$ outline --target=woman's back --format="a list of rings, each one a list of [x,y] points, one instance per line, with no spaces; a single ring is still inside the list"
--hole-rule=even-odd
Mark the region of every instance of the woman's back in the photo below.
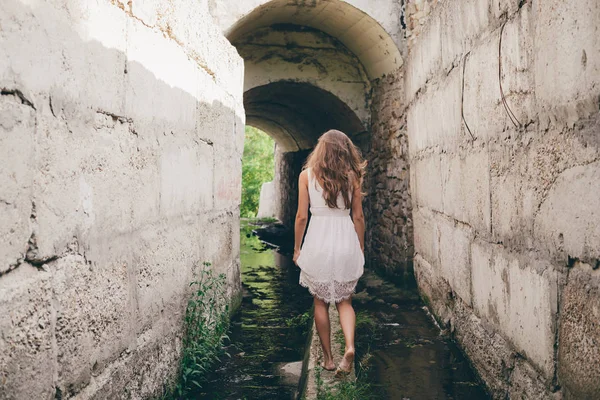
[[[350,208],[346,208],[342,194],[338,194],[337,201],[337,209],[333,209],[328,206],[324,194],[323,189],[320,184],[312,173],[310,167],[307,170],[309,185],[309,191],[310,209],[311,213],[324,213],[329,210],[335,211],[345,211],[348,215],[350,212]],[[352,200],[352,192],[348,195]]]
[[[302,285],[308,288],[313,295],[327,302],[338,302],[347,298],[352,294],[357,281],[363,272],[364,257],[356,231],[350,215],[351,208],[346,208],[342,193],[338,195],[337,202],[339,208],[333,208],[329,207],[323,193],[323,189],[310,169],[307,169],[309,198],[311,218],[297,264],[302,270],[300,281]]]
[[[351,372],[354,355],[354,331],[355,317],[351,302],[351,296],[363,271],[364,261],[363,249],[364,243],[364,220],[361,188],[366,164],[355,145],[344,133],[336,130],[330,130],[320,137],[315,148],[306,161],[307,168],[299,176],[298,208],[295,225],[294,261],[301,269],[300,284],[308,288],[315,298],[314,316],[323,351],[323,368],[330,370],[335,368],[331,351],[328,303],[335,302],[338,310],[346,344],[344,355],[336,373],[345,374]],[[304,236],[310,210],[312,216]]]

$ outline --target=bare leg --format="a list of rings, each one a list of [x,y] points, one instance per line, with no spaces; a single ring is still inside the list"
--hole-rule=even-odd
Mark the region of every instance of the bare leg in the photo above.
[[[335,367],[331,350],[330,333],[329,304],[315,297],[314,298],[314,316],[316,328],[319,336],[323,351],[324,358],[322,367],[328,370],[333,370]]]
[[[354,343],[355,327],[355,313],[351,303],[351,299],[348,299],[336,304],[340,319],[340,322],[345,340],[345,354],[338,368],[344,372],[350,372],[353,364],[355,351]]]

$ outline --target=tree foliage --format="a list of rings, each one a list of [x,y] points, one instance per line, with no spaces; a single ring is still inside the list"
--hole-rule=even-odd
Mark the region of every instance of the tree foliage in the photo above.
[[[246,126],[245,133],[245,140],[242,164],[242,197],[240,211],[241,217],[254,218],[258,210],[260,194],[262,184],[273,180],[274,176],[274,142],[272,138],[265,133],[253,127]]]

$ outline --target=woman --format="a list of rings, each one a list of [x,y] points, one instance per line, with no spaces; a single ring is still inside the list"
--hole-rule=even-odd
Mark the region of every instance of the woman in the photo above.
[[[362,207],[362,194],[361,189],[366,163],[362,158],[358,149],[344,133],[336,130],[330,130],[320,137],[317,145],[309,157],[299,179],[299,197],[295,228],[294,260],[301,269],[300,284],[308,288],[314,299],[314,317],[324,356],[322,367],[328,370],[335,370],[330,340],[329,303],[336,303],[345,340],[345,353],[336,371],[336,375],[350,373],[353,364],[355,351],[354,345],[355,315],[351,302],[351,298],[358,280],[363,273],[364,259],[364,239],[365,225]],[[308,219],[308,210],[310,204],[311,218],[303,246],[302,241]]]

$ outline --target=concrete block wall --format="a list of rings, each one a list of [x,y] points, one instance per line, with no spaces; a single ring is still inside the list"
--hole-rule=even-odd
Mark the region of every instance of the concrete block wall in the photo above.
[[[496,398],[600,398],[600,346],[598,320],[600,265],[600,200],[600,112],[600,3],[590,0],[576,2],[542,1],[463,0],[459,1],[409,1],[410,23],[420,25],[410,35],[405,71],[405,86],[415,249],[415,272],[420,290],[443,325],[451,330]]]
[[[96,0],[89,2],[65,0],[41,1],[3,0],[0,15],[0,160],[0,398],[146,398],[157,394],[176,373],[183,331],[182,318],[194,275],[203,261],[213,262],[213,268],[227,275],[229,296],[235,300],[239,291],[239,203],[244,121],[241,88],[243,84],[243,61],[212,22],[205,2]]]

